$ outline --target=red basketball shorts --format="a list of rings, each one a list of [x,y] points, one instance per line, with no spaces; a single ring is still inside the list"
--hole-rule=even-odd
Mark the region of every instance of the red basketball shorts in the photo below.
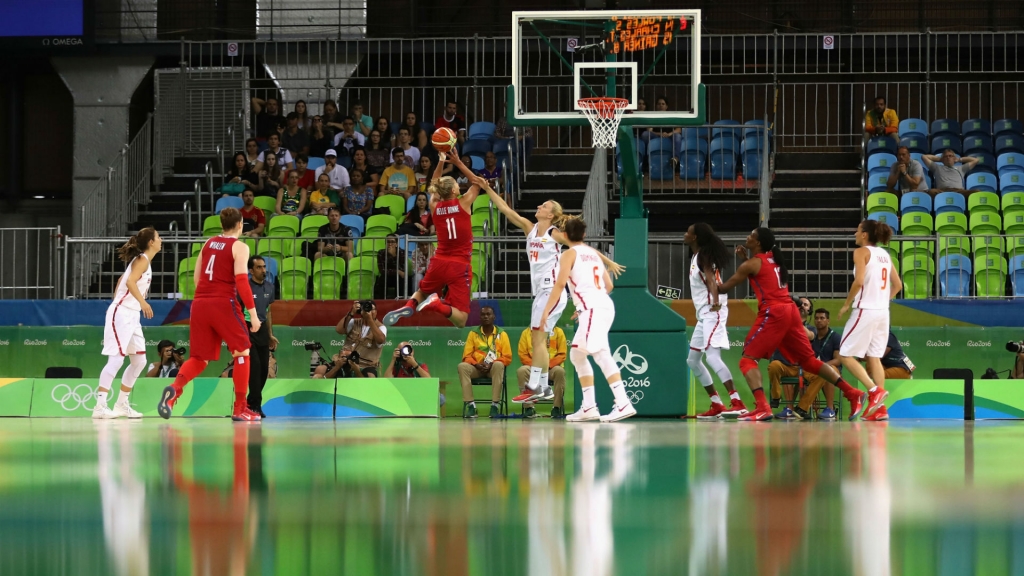
[[[780,303],[765,307],[758,315],[746,338],[743,353],[747,357],[759,359],[769,359],[777,348],[790,362],[802,365],[806,361],[815,357],[797,308],[793,303]]]
[[[418,290],[427,296],[434,293],[440,293],[446,286],[448,290],[446,298],[447,303],[455,309],[468,313],[470,308],[471,290],[471,263],[456,260],[440,259],[435,257],[430,260],[427,270],[419,285]]]
[[[206,361],[219,361],[222,342],[226,344],[229,351],[234,352],[250,349],[249,332],[240,307],[235,299],[221,298],[194,299],[191,306],[190,327],[190,357]]]

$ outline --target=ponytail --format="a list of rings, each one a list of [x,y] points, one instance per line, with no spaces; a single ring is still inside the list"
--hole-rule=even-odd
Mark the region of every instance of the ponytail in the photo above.
[[[779,280],[782,285],[788,285],[789,280],[787,267],[781,249],[776,246],[776,240],[773,232],[767,228],[761,227],[756,230],[758,239],[761,246],[761,251],[769,255],[774,261],[778,268],[779,274]]]
[[[550,200],[552,207],[551,211],[553,215],[551,221],[551,225],[561,230],[564,230],[564,226],[568,218],[568,217],[564,212],[561,204],[554,200]]]
[[[886,223],[880,221],[870,220],[864,220],[860,225],[863,232],[867,233],[869,242],[873,245],[888,244],[892,237],[893,231]]]
[[[117,250],[117,254],[120,260],[127,263],[146,251],[155,237],[156,232],[153,227],[146,227],[141,230]]]

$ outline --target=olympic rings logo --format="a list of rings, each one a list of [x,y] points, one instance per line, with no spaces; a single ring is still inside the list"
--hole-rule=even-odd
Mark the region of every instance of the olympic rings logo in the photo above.
[[[645,397],[643,391],[637,390],[629,390],[626,394],[630,402],[635,405]]]
[[[59,384],[53,387],[51,394],[52,399],[60,405],[65,411],[74,411],[78,409],[84,408],[91,411],[95,406],[95,392],[91,386],[87,384],[80,384],[72,389],[68,384]],[[85,405],[92,400],[92,406]],[[80,392],[84,387],[85,390],[84,394]],[[68,402],[72,403],[69,408]]]

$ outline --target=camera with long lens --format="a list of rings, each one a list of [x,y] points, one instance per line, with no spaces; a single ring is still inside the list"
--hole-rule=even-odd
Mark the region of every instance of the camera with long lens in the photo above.
[[[330,356],[326,351],[321,343],[317,341],[304,344],[304,349],[311,352],[311,363],[313,363],[326,366],[329,371],[335,364],[330,360]]]
[[[368,313],[374,309],[374,304],[373,300],[363,300],[361,301],[357,301],[356,303],[359,308],[358,312],[361,313],[365,312]]]
[[[405,359],[412,355],[413,350],[411,345],[407,344],[399,348],[399,355],[401,359]]]
[[[1024,353],[1024,342],[1018,342],[1008,341],[1005,347],[1008,352],[1017,353],[1017,354]]]

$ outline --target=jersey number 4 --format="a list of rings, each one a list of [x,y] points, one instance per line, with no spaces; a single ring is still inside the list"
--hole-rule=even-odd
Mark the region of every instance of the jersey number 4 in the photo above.
[[[204,272],[208,277],[209,281],[213,282],[214,270],[214,264],[216,255],[212,255],[209,260],[206,267]]]

